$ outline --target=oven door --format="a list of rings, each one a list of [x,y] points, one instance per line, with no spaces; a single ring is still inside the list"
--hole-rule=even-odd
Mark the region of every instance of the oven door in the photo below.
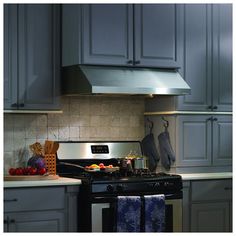
[[[95,197],[93,202],[91,205],[91,226],[92,232],[114,232],[115,230],[116,210],[115,205],[116,197]],[[165,201],[166,206],[165,215],[165,232],[182,232],[182,199],[168,199],[168,197]]]

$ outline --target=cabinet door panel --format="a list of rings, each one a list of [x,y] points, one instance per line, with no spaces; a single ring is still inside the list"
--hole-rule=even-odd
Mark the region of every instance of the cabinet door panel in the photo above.
[[[207,166],[211,164],[211,122],[207,119],[210,117],[204,116],[179,116],[177,119],[177,133],[179,133],[179,137],[176,139],[177,155],[176,166]]]
[[[9,232],[64,232],[65,230],[65,225],[64,212],[56,211],[44,211],[46,212],[41,211],[43,212],[39,212],[17,213],[12,213],[7,214],[9,218]]]
[[[140,61],[136,66],[170,67],[178,67],[178,52],[177,48],[179,41],[178,29],[181,19],[180,11],[181,7],[174,4],[144,4],[142,5],[135,5],[135,21],[134,25],[135,29],[135,60]]]
[[[196,203],[192,204],[191,219],[191,232],[228,232],[230,231],[229,218],[229,203],[227,202],[208,202],[204,203]]]
[[[221,166],[224,165],[232,165],[232,120],[231,116],[218,116],[216,121],[213,121],[213,165]]]
[[[24,104],[23,109],[44,109],[57,108],[58,84],[60,80],[59,65],[60,60],[59,45],[59,30],[58,26],[59,20],[59,5],[54,6],[49,4],[21,4],[19,7],[19,78],[20,81],[19,86],[19,104]]]
[[[4,4],[4,109],[18,109],[16,108],[18,107],[13,105],[17,103],[17,89],[18,85],[17,76],[17,5],[13,4]]]
[[[119,65],[127,65],[129,60],[133,60],[133,35],[132,26],[133,22],[132,5],[124,4],[92,4],[83,6],[82,10],[83,16],[83,51],[82,64],[96,64]]]
[[[214,4],[213,7],[213,105],[218,107],[218,111],[232,111],[232,4]]]
[[[211,9],[209,5],[199,4],[186,4],[184,7],[184,52],[183,69],[180,71],[184,78],[191,88],[191,95],[179,96],[178,99],[178,110],[208,110],[208,108],[211,104],[211,63],[211,16],[210,18]]]

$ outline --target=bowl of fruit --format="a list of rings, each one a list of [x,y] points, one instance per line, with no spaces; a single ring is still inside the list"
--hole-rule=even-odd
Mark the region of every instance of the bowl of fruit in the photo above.
[[[119,170],[119,167],[115,167],[112,165],[107,165],[107,166],[102,163],[97,164],[99,165],[95,164],[93,164],[89,166],[85,166],[85,170],[89,172],[103,171],[104,172],[113,172]]]

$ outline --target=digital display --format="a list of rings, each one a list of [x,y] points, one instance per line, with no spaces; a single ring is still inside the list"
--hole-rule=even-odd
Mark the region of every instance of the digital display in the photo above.
[[[109,150],[108,145],[91,145],[91,150],[92,154],[108,154],[109,152]]]

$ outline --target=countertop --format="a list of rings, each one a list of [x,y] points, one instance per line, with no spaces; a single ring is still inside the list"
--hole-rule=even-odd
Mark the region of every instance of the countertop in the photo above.
[[[78,179],[59,177],[59,179],[53,180],[49,180],[29,181],[4,181],[4,188],[27,187],[32,187],[51,186],[80,185],[82,180]],[[181,173],[183,174],[175,173],[181,175],[184,181],[189,180],[196,180],[225,179],[232,178],[233,176],[232,172],[221,172],[217,173]]]
[[[79,185],[81,184],[81,180],[80,179],[76,179],[60,177],[58,179],[52,180],[40,180],[28,181],[30,180],[24,181],[4,181],[4,188],[8,188],[23,187],[33,187],[50,186],[57,186],[74,185]]]
[[[220,172],[216,173],[188,173],[178,174],[181,175],[183,180],[202,180],[207,179],[205,180],[216,179],[225,179],[232,178],[233,176],[232,172]]]

